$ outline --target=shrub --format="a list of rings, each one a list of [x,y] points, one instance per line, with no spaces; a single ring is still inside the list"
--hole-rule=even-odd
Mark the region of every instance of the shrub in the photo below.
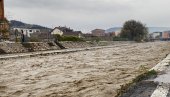
[[[62,41],[85,41],[83,39],[78,37],[72,36],[64,36],[56,35],[54,36],[55,40]]]
[[[128,41],[128,39],[127,38],[123,38],[115,36],[114,38],[113,36],[113,41]]]

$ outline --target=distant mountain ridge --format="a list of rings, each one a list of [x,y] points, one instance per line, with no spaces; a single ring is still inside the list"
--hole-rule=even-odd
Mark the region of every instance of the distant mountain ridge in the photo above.
[[[51,28],[45,27],[39,25],[33,24],[29,24],[19,21],[15,20],[11,20],[10,23],[10,27],[13,28],[21,28],[34,29],[47,29],[51,30]]]
[[[155,32],[159,32],[170,31],[170,27],[148,27],[149,32],[151,33]],[[114,32],[121,31],[122,27],[112,27],[114,28],[110,28],[106,30],[106,33],[110,32]]]

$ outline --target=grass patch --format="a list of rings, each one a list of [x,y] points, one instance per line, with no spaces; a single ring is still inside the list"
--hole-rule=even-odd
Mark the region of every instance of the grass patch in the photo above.
[[[69,41],[80,42],[84,41],[83,38],[81,38],[74,36],[66,36],[54,35],[55,40],[62,41]]]
[[[154,70],[150,70],[152,71],[149,71],[138,76],[132,81],[135,82],[139,82],[143,80],[150,79],[148,78],[156,77],[157,76],[157,72]]]
[[[126,38],[124,38],[115,36],[114,38],[113,36],[113,41],[130,41]]]
[[[135,78],[130,82],[124,85],[123,84],[119,90],[117,90],[117,95],[114,97],[119,97],[124,93],[128,91],[129,87],[135,84],[136,84],[141,81],[144,80],[151,78],[156,77],[158,73],[154,70],[150,70],[152,71],[148,71],[144,73],[143,73]]]

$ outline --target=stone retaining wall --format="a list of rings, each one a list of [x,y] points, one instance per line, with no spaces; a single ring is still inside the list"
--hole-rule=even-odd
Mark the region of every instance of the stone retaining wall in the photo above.
[[[23,43],[13,43],[1,42],[0,45],[0,54],[4,54],[19,53],[33,52],[38,51],[54,50],[58,50],[62,49],[55,43],[53,42],[47,43],[43,42],[39,42]],[[114,45],[119,43],[120,45],[120,43],[123,44],[128,42],[117,42],[109,41],[111,42],[105,41],[101,41],[103,42],[60,42],[60,44],[66,48],[83,48],[90,47],[103,46]]]
[[[54,43],[41,43],[43,42],[35,43],[9,43],[4,42],[0,43],[0,54],[4,54],[19,53],[23,53],[30,52],[39,51],[52,50],[56,50],[61,49]]]

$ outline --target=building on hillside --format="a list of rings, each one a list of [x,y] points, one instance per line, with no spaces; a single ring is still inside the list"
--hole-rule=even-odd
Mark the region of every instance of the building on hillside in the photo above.
[[[67,36],[73,36],[81,38],[83,37],[83,35],[81,31],[75,31],[71,32],[64,32],[64,34],[62,35]]]
[[[116,35],[116,33],[114,32],[108,32],[104,35],[108,36],[113,37],[117,36]]]
[[[20,40],[21,40],[22,31],[24,35],[25,35],[27,43],[28,41],[29,43],[29,40],[34,38],[34,39],[42,41],[49,41],[51,38],[51,34],[50,36],[51,29],[42,28],[38,29],[39,28],[33,28],[19,27],[12,27],[10,30],[10,41],[15,41],[17,37],[19,41]]]
[[[150,34],[150,38],[156,40],[160,40],[162,37],[162,32],[154,32]]]
[[[95,36],[100,37],[105,36],[105,30],[101,29],[96,29],[91,31],[93,36]]]
[[[63,35],[63,31],[62,31],[56,27],[52,30],[51,35],[58,35],[62,36]]]
[[[59,26],[60,27],[55,27],[57,28],[63,32],[74,32],[74,30],[67,27],[63,27]]]
[[[62,36],[72,36],[79,37],[79,38],[83,37],[83,33],[80,31],[75,31],[72,29],[66,27],[62,27],[58,26],[60,27],[55,27],[51,33],[52,34],[58,34]]]
[[[162,39],[170,39],[170,31],[164,31],[162,34]]]
[[[39,32],[40,33],[41,32],[40,29],[34,29],[20,28],[12,28],[12,31],[15,32],[13,33],[18,32],[22,33],[23,31],[23,34],[27,36],[27,37],[31,37],[29,36],[33,33],[35,33]]]
[[[105,30],[101,29],[95,29],[91,31],[91,34],[84,34],[84,39],[88,41],[112,41],[114,36],[115,36],[115,33],[113,32],[106,32],[105,34]]]

